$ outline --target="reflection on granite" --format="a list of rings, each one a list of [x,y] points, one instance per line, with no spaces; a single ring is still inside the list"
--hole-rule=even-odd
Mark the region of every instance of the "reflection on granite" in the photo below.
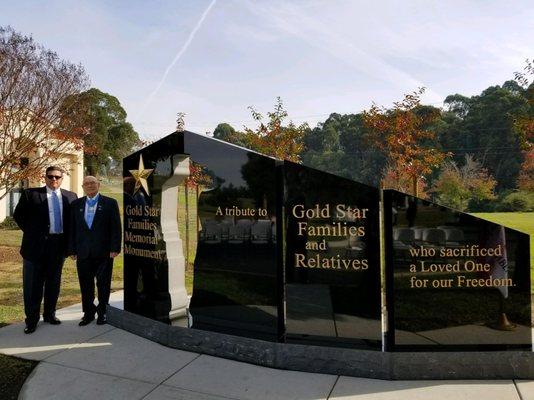
[[[532,347],[529,242],[528,235],[457,211],[392,190],[384,191],[387,300],[389,305],[389,324],[392,328],[388,337],[389,349],[402,348],[414,348],[424,345],[425,349],[450,350],[482,347],[495,350]],[[428,339],[434,343],[421,343],[421,338]],[[409,331],[416,335],[405,335]]]
[[[379,193],[377,189],[343,178],[289,162],[284,162],[284,195],[285,223],[284,228],[286,248],[285,269],[286,283],[285,287],[286,303],[286,340],[293,343],[325,344],[339,346],[379,349],[381,345],[379,230]],[[349,328],[349,319],[354,326]]]

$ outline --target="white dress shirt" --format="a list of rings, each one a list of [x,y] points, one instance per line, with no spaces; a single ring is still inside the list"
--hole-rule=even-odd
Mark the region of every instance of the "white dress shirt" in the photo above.
[[[50,234],[54,234],[63,233],[63,231],[59,232],[55,232],[54,228],[55,226],[54,211],[52,197],[53,193],[56,192],[58,196],[59,200],[60,212],[61,216],[63,216],[63,204],[61,192],[60,188],[53,190],[46,186],[49,217],[50,226],[49,231]],[[63,227],[63,222],[61,226]]]

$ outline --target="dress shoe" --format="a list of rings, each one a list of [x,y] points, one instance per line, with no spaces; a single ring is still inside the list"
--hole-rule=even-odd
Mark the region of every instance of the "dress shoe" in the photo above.
[[[101,314],[103,315],[98,315],[97,321],[96,324],[99,325],[103,325],[107,323],[107,318],[106,314]]]
[[[34,332],[35,332],[36,328],[36,325],[32,325],[34,324],[30,325],[26,325],[26,326],[24,330],[25,335],[26,334],[30,334]]]
[[[79,326],[85,326],[87,325],[95,319],[94,316],[84,316],[79,323]]]
[[[44,322],[48,323],[52,325],[57,325],[61,324],[61,321],[54,315],[50,316],[44,316],[43,318]]]

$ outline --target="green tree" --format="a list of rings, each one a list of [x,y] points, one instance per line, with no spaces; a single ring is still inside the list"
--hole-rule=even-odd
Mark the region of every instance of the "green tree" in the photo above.
[[[500,86],[490,86],[479,95],[468,98],[457,94],[449,96],[445,99],[446,110],[442,115],[442,121],[446,124],[436,130],[441,146],[453,153],[453,159],[458,163],[462,163],[466,154],[472,154],[489,172],[497,181],[497,189],[501,191],[507,189],[516,188],[518,175],[524,158],[522,150],[522,138],[516,127],[516,121],[520,120],[524,121],[529,112],[529,105],[527,97],[527,90],[514,81],[509,81]]]
[[[304,138],[305,150],[302,157],[304,164],[328,172],[333,173],[368,184],[377,186],[380,180],[380,176],[386,162],[386,157],[380,149],[367,143],[367,132],[364,125],[362,114],[342,114],[332,113],[325,122],[320,124],[316,127],[307,131]]]
[[[215,129],[213,133],[214,138],[227,141],[229,142],[233,135],[235,135],[236,131],[235,130],[230,124],[226,123],[219,123]]]
[[[339,134],[334,126],[328,123],[329,119],[323,123],[318,124],[315,128],[306,130],[303,137],[303,141],[305,149],[301,155],[302,162],[308,166],[328,172],[346,176],[346,172],[343,168],[341,161],[344,155],[340,147],[339,138]]]
[[[129,122],[122,122],[109,128],[108,133],[108,139],[105,145],[106,150],[109,154],[111,158],[118,162],[122,161],[122,159],[131,153],[133,148],[140,143],[139,137],[137,133]]]
[[[432,192],[436,193],[438,202],[444,205],[463,211],[469,208],[479,208],[484,202],[495,199],[494,189],[496,185],[495,179],[488,173],[487,169],[483,168],[481,163],[477,161],[470,155],[466,155],[464,164],[460,167],[453,161],[445,162],[438,178],[434,183]]]
[[[448,95],[444,101],[445,106],[448,111],[452,113],[456,116],[461,119],[465,118],[468,113],[470,109],[470,100],[468,97],[458,94]]]
[[[213,133],[214,138],[225,141],[229,143],[235,144],[239,146],[246,147],[247,143],[245,135],[241,132],[236,131],[230,124],[226,123],[219,123],[215,129]]]
[[[109,168],[111,159],[117,162],[121,162],[123,157],[130,153],[133,147],[137,145],[140,141],[137,132],[133,128],[131,124],[126,121],[127,114],[116,97],[95,88],[92,88],[76,96],[78,96],[90,105],[89,117],[90,123],[90,133],[85,137],[84,146],[84,162],[88,173],[93,175],[98,173],[101,166]]]

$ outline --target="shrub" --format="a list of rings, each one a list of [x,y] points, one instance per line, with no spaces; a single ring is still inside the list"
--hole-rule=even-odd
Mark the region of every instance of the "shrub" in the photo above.
[[[494,190],[496,184],[495,180],[482,165],[471,156],[466,154],[464,165],[460,167],[453,161],[445,162],[441,169],[439,177],[434,183],[432,190],[436,195],[438,203],[463,211],[469,208],[470,211],[479,210],[487,208],[491,200],[495,199]]]
[[[518,191],[509,194],[502,198],[500,202],[497,207],[497,211],[519,211],[521,212],[534,211],[534,202],[532,198],[533,196],[527,192],[522,191]]]
[[[0,230],[15,230],[19,229],[15,221],[12,217],[6,217],[6,219],[2,222],[0,222]]]

